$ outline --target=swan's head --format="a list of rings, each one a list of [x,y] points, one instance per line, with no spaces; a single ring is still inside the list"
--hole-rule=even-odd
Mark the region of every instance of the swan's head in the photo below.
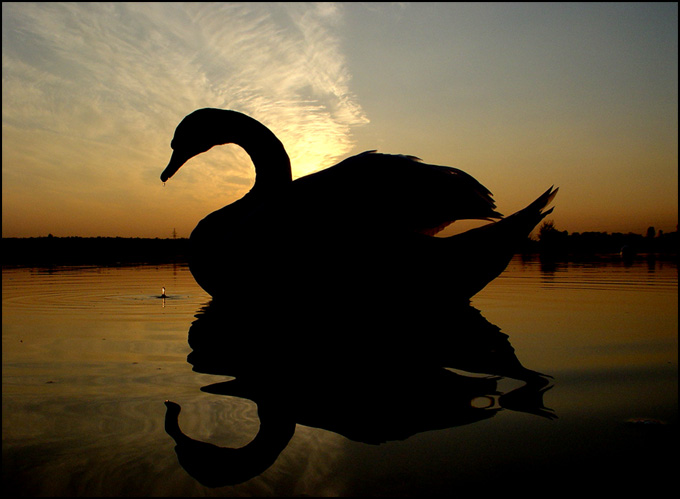
[[[193,112],[184,118],[177,127],[171,143],[173,152],[169,163],[161,175],[161,180],[164,182],[174,175],[179,168],[191,158],[199,154],[207,151],[214,146],[231,142],[228,131],[224,129],[223,125],[225,118],[225,114],[231,111],[209,108],[204,108]]]

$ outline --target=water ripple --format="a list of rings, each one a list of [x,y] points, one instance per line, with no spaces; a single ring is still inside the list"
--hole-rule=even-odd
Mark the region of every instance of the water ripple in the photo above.
[[[119,268],[91,267],[74,267],[49,271],[29,268],[3,269],[3,309],[28,310],[39,313],[101,314],[107,317],[145,315],[164,308],[166,312],[191,313],[208,300],[209,296],[196,284],[187,267],[164,266]],[[162,287],[166,288],[167,297],[161,298]]]

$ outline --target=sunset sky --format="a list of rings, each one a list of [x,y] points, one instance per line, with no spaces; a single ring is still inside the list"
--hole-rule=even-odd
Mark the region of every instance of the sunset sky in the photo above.
[[[159,178],[171,155],[170,141],[181,118],[198,108],[211,107],[239,110],[263,122],[281,139],[290,155],[295,178],[329,166],[346,157],[370,149],[418,156],[426,162],[455,166],[473,175],[493,192],[500,212],[508,214],[523,207],[555,183],[560,189],[552,219],[559,230],[644,233],[650,224],[667,232],[676,230],[678,206],[678,13],[677,3],[436,4],[420,3],[283,3],[2,3],[2,237],[75,236],[171,237],[174,229],[185,238],[203,216],[241,197],[254,182],[248,156],[236,146],[218,147],[190,161],[164,187]]]

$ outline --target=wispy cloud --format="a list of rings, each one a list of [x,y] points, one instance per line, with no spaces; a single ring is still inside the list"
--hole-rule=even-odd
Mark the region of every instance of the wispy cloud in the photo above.
[[[12,144],[5,143],[10,164],[3,163],[3,172],[22,167],[7,177],[29,186],[33,174],[52,183],[52,200],[58,204],[59,191],[70,196],[79,187],[112,193],[120,189],[144,189],[148,181],[157,177],[169,154],[169,141],[180,118],[201,106],[237,109],[264,122],[280,137],[291,157],[295,177],[329,166],[352,148],[352,128],[368,121],[350,87],[351,80],[338,32],[343,20],[343,6],[334,4],[134,3],[3,3],[3,134],[12,138]],[[205,185],[205,192],[194,195],[197,207],[202,198],[237,197],[244,193],[251,173],[244,153],[226,148],[191,172],[182,172],[187,186]],[[91,178],[94,185],[78,184],[78,178]],[[226,170],[225,161],[234,161],[234,169]],[[50,174],[58,168],[63,176]]]
[[[263,11],[254,11],[251,5],[209,4],[196,11],[192,22],[202,27],[202,35],[206,38],[205,45],[212,48],[199,63],[201,72],[205,74],[209,89],[218,99],[221,107],[239,109],[270,125],[289,149],[295,173],[299,175],[326,166],[351,147],[351,127],[366,123],[367,119],[349,88],[350,77],[335,29],[342,20],[341,6],[323,4],[280,4]]]

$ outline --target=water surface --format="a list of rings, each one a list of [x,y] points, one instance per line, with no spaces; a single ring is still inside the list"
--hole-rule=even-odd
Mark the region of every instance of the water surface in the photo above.
[[[239,341],[227,343],[198,342],[216,319],[232,337],[253,337],[229,328],[229,317],[240,323],[237,310],[221,316],[184,266],[29,268],[3,268],[3,388],[2,393],[3,491],[18,495],[412,495],[517,490],[531,495],[556,493],[565,489],[660,492],[671,482],[678,458],[666,452],[677,438],[677,267],[674,263],[640,260],[628,266],[617,260],[550,265],[514,258],[507,271],[474,298],[466,321],[498,343],[462,344],[443,339],[436,357],[459,364],[445,373],[424,369],[398,356],[367,373],[365,359],[326,366],[315,362],[313,377],[299,369],[309,348],[333,348],[318,344],[324,335],[284,347],[286,358],[297,360],[297,368],[282,361],[260,378],[251,374],[252,359]],[[271,408],[269,420],[290,422],[295,433],[276,450],[273,464],[240,485],[205,486],[186,463],[180,465],[173,440],[165,430],[166,398],[181,405],[180,428],[193,439],[225,447],[245,447],[258,432],[262,407]],[[439,310],[438,322],[460,322],[460,311]],[[528,382],[515,360],[524,368],[551,376]],[[213,354],[220,358],[219,375],[214,369]],[[423,331],[410,331],[412,345]],[[447,329],[430,333],[446,337]]]

